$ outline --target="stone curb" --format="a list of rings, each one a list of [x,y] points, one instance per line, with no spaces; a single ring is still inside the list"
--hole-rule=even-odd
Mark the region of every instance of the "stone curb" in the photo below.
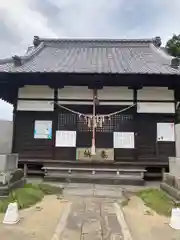
[[[122,208],[120,206],[118,203],[114,203],[115,208],[118,221],[122,229],[123,239],[126,240],[133,240],[132,236],[131,235],[130,231],[125,220]]]
[[[161,189],[163,190],[172,197],[179,201],[180,201],[180,191],[171,186],[164,182],[160,184]]]
[[[50,239],[53,240],[60,240],[61,238],[62,233],[66,225],[67,219],[71,209],[71,204],[73,203],[68,202],[66,208],[64,209],[59,221],[54,233],[52,238]]]

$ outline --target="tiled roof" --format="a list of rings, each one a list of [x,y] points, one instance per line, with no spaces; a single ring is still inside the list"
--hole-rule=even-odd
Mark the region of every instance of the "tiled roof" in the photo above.
[[[178,74],[180,73],[179,69],[171,68],[171,62],[172,58],[159,48],[155,46],[155,39],[120,39],[122,40],[114,39],[44,39],[35,37],[34,42],[34,49],[32,49],[24,56],[20,57],[16,56],[11,59],[4,60],[0,60],[0,72],[50,72],[73,73],[108,73],[121,74],[125,73],[172,74]]]

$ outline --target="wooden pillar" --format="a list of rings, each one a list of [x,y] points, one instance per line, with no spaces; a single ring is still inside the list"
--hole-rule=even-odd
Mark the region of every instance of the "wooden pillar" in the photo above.
[[[180,146],[179,148],[180,144],[180,91],[176,90],[174,91],[175,101],[175,156],[179,158],[180,156]]]
[[[26,162],[25,164],[24,162],[24,177],[26,178],[27,177],[28,169]]]
[[[134,137],[135,145],[134,154],[134,158],[137,162],[138,158],[138,143],[137,145],[138,140],[138,136],[137,123],[138,120],[137,115],[137,90],[135,87],[133,90],[133,100],[134,104],[136,104],[134,107],[134,114],[133,112],[134,118]]]
[[[53,160],[55,160],[56,148],[55,143],[56,145],[56,131],[58,127],[58,105],[57,107],[58,99],[58,88],[55,88],[54,91],[54,106],[53,119],[52,134],[53,151],[52,156]]]
[[[161,170],[162,178],[162,182],[164,180],[165,168],[162,168]]]
[[[96,105],[97,95],[97,91],[95,88],[93,91],[93,119],[92,134],[92,146],[91,153],[92,155],[96,155],[96,135],[95,137],[96,133]]]
[[[16,123],[17,111],[18,95],[18,87],[16,87],[16,88],[13,86],[15,89],[14,89],[13,104],[13,127],[12,142],[12,153],[15,153],[15,149],[16,133]]]

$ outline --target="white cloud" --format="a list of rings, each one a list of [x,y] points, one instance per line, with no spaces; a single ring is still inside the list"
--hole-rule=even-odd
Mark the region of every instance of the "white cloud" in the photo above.
[[[117,35],[117,29],[115,30],[119,24],[113,25],[112,22],[115,14],[117,14],[116,10],[121,9],[121,5],[125,2],[122,0],[116,0],[106,1],[102,0],[90,1],[75,0],[77,1],[69,0],[63,0],[61,1],[51,0],[51,3],[55,4],[60,10],[59,16],[61,20],[61,25],[60,25],[68,36],[79,37],[77,36],[84,37],[112,37]]]
[[[180,1],[174,0],[168,1],[170,0],[152,0],[155,1],[157,3],[159,3],[158,7],[159,17],[158,17],[155,25],[153,25],[153,31],[151,32],[152,34],[161,36],[162,39],[164,43],[165,44],[169,38],[171,38],[174,33],[179,34],[180,34],[179,21],[180,23],[180,13],[179,15],[180,9]]]
[[[114,37],[140,37],[147,36],[152,37],[160,34],[165,42],[174,32],[179,31],[180,13],[180,2],[176,0],[153,0],[145,2],[141,0],[133,0],[129,1],[121,0],[95,0],[93,1],[75,0],[7,0],[5,1],[0,1],[0,13],[0,20],[4,21],[9,31],[22,39],[20,42],[15,44],[17,51],[23,52],[27,46],[32,43],[32,39],[35,34],[44,37]],[[141,18],[141,24],[138,23],[137,25],[128,27],[127,23],[133,23],[134,19],[132,15],[136,18]],[[46,12],[53,6],[56,10],[56,16],[51,11],[51,15],[43,13],[44,6],[46,6]],[[7,44],[6,51],[8,55],[11,54],[12,46],[9,52],[7,47],[11,44]],[[152,26],[150,29],[145,27],[147,23]],[[142,15],[143,11],[151,14]],[[5,54],[3,46],[3,53]]]
[[[13,31],[18,35],[19,35],[25,38],[22,40],[25,40],[34,35],[34,33],[38,33],[40,35],[47,36],[51,35],[51,36],[55,37],[56,35],[52,30],[47,27],[47,21],[46,17],[36,11],[32,11],[29,7],[30,1],[28,0],[19,0],[15,2],[15,1],[11,0],[7,0],[0,3],[0,10],[4,11],[5,15],[5,19],[4,20],[9,28]]]

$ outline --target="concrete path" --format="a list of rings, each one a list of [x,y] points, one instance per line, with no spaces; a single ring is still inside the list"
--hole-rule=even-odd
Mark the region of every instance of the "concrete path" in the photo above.
[[[64,187],[64,196],[69,202],[71,206],[64,213],[64,217],[60,219],[57,230],[52,240],[94,240],[131,240],[127,232],[127,227],[123,218],[121,210],[119,206],[119,201],[123,200],[122,193],[122,189],[118,186],[104,185],[84,184],[80,184],[70,183],[68,184],[61,184],[61,187]]]
[[[51,182],[50,184],[57,185],[64,188],[63,192],[64,198],[68,200],[69,204],[63,215],[60,220],[52,240],[132,240],[132,239],[122,213],[119,203],[124,200],[123,193],[123,188],[119,186],[115,185],[106,185],[74,183],[55,183]]]
[[[99,184],[83,183],[75,183],[57,182],[45,181],[45,183],[57,186],[64,188],[64,190],[63,191],[65,196],[69,195],[76,196],[91,197],[116,198],[121,199],[122,197],[122,191],[123,187],[122,186],[114,185],[103,185]],[[43,182],[43,179],[41,178],[30,178],[29,177],[28,182],[33,183],[39,183]]]
[[[89,184],[67,183],[61,183],[60,186],[64,188],[64,195],[67,196],[76,196],[101,198],[112,198],[120,200],[122,199],[122,189],[120,186],[114,185],[103,185],[93,184]]]
[[[109,200],[105,199],[76,197],[71,197],[68,201],[72,202],[71,209],[68,216],[67,215],[66,223],[64,227],[60,233],[59,240],[118,240],[123,240],[122,228],[119,223],[117,218],[115,205],[113,200]]]

